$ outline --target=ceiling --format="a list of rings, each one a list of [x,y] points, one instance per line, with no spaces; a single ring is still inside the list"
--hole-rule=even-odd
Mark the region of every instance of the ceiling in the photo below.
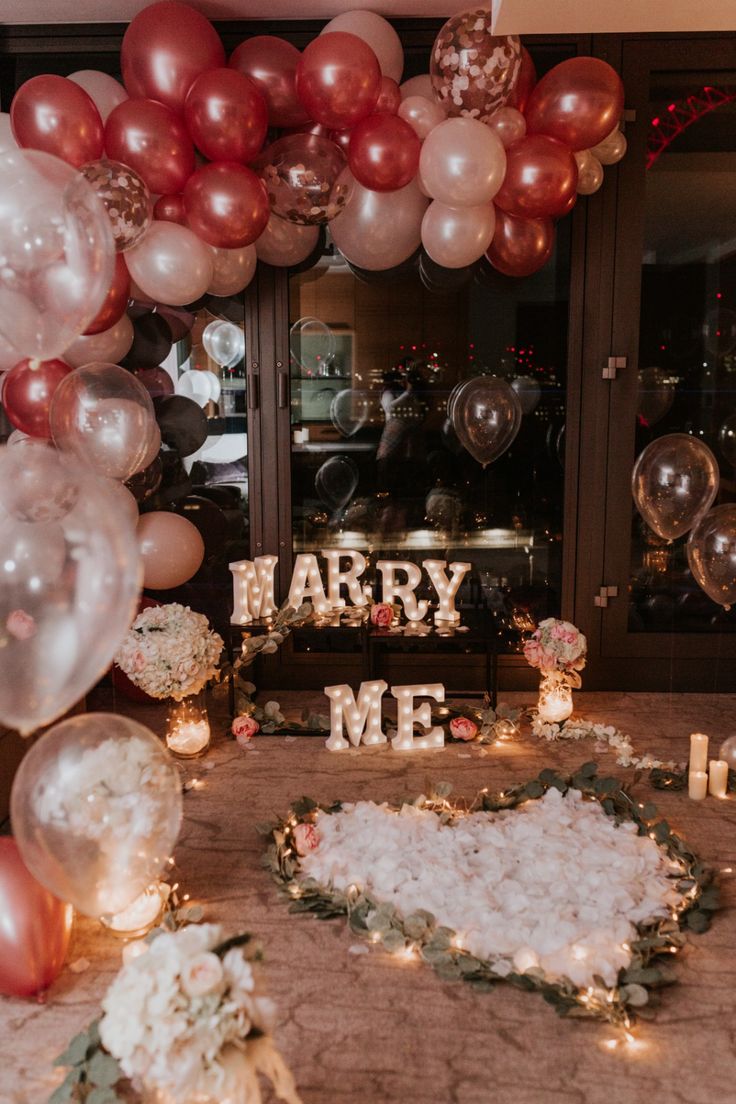
[[[579,0],[493,0],[495,28],[498,33],[529,34],[736,30],[736,3],[732,0],[704,0],[700,4],[689,0],[593,0],[584,4]],[[2,0],[0,23],[37,24],[52,23],[127,22],[151,0]],[[212,19],[263,19],[266,12],[269,19],[293,19],[329,18],[340,12],[362,7],[360,0],[272,0],[265,6],[258,0],[193,0],[193,6]],[[364,5],[387,17],[444,18],[465,7],[462,0],[369,0]]]

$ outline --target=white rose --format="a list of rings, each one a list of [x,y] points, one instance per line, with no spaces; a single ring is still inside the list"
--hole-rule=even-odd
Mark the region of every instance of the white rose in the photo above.
[[[181,973],[181,987],[189,997],[200,997],[218,991],[222,986],[224,977],[222,964],[218,956],[211,952],[205,952],[197,955],[184,964]]]

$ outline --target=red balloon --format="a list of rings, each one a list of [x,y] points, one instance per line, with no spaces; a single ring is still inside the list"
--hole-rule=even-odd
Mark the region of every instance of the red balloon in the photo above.
[[[97,334],[109,329],[120,319],[126,309],[130,295],[130,276],[122,253],[116,253],[113,279],[110,288],[96,317],[84,332],[85,335]]]
[[[162,0],[147,7],[132,20],[124,36],[121,49],[121,64],[124,84],[131,97],[157,100],[177,112],[182,112],[186,96],[194,80],[205,70],[221,67],[225,64],[224,48],[212,24],[192,7],[177,0]]]
[[[343,32],[330,32],[313,39],[305,48],[296,70],[296,91],[301,102],[312,119],[332,129],[342,129],[353,126],[372,112],[376,105],[381,87],[381,70],[375,54],[363,40],[354,35]]]
[[[554,246],[554,224],[551,218],[519,218],[497,208],[494,237],[486,255],[493,267],[507,276],[524,277],[536,272],[549,260]]]
[[[86,162],[102,157],[104,130],[102,120],[92,99],[82,88],[69,79],[54,75],[40,75],[25,82],[17,91],[11,105],[10,113],[12,131],[20,147],[41,150],[58,157],[78,168]]]
[[[548,135],[565,144],[574,151],[590,148],[603,140],[616,126],[623,111],[624,91],[621,79],[612,67],[600,59],[591,57],[575,57],[558,64],[539,81],[529,98],[526,110],[527,132]]]
[[[130,99],[122,103],[111,112],[105,127],[105,145],[108,157],[120,161],[136,170],[152,193],[163,195],[180,192],[194,169],[194,146],[181,119],[167,107],[150,99]]]
[[[575,197],[578,171],[575,159],[569,148],[551,137],[537,134],[519,139],[506,150],[507,163],[506,174],[501,188],[494,199],[495,204],[507,213],[526,218],[559,217],[569,210],[570,197]]]
[[[73,919],[73,907],[53,896],[33,877],[24,864],[14,838],[3,836],[0,840],[0,942],[0,993],[7,996],[30,997],[47,989],[61,972],[69,945]]]
[[[398,83],[391,78],[386,76],[382,76],[380,90],[374,113],[382,113],[393,115],[397,114],[401,101],[401,93]]]
[[[507,106],[513,107],[524,113],[530,96],[537,80],[536,69],[532,58],[528,50],[522,45],[521,52],[521,64],[516,83],[507,102]]]
[[[184,110],[187,127],[196,147],[210,160],[222,160],[249,162],[260,152],[268,128],[268,113],[265,99],[254,82],[235,69],[221,68],[202,73],[193,83],[186,98]]]
[[[153,209],[153,219],[160,221],[170,221],[184,225],[186,221],[183,196],[181,193],[176,195],[162,195],[156,202]]]
[[[32,437],[50,438],[49,409],[53,395],[61,380],[74,369],[59,359],[43,361],[26,358],[18,363],[5,374],[2,395],[2,400],[8,419],[18,429]]]
[[[307,122],[308,116],[297,96],[295,86],[295,75],[300,56],[299,49],[277,36],[263,35],[247,39],[236,48],[230,58],[229,66],[250,78],[258,87],[266,100],[269,125],[276,127],[295,127]]]
[[[421,142],[412,127],[400,117],[387,114],[374,114],[358,123],[352,131],[348,154],[349,168],[360,184],[373,191],[393,191],[405,186],[416,176],[421,150]]]
[[[268,196],[263,182],[251,169],[234,162],[213,162],[197,170],[190,178],[183,192],[187,224],[203,241],[218,248],[232,249],[241,248],[255,241],[265,229],[270,213]]]

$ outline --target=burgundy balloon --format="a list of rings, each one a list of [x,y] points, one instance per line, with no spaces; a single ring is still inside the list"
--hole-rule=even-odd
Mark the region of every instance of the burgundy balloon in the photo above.
[[[381,88],[381,71],[375,53],[364,41],[355,35],[343,32],[331,32],[320,35],[309,43],[301,56],[296,72],[296,89],[298,97],[311,119],[332,129],[351,127],[370,114],[375,108]]]
[[[121,64],[124,84],[131,97],[154,99],[178,112],[182,111],[186,96],[194,80],[205,70],[221,67],[225,64],[225,52],[219,37],[211,23],[192,7],[177,0],[162,0],[143,9],[128,26],[121,47]]]
[[[276,127],[294,127],[306,122],[309,116],[296,95],[295,76],[300,54],[297,48],[283,39],[267,34],[247,39],[235,49],[229,60],[229,67],[238,71],[256,83],[266,101],[269,125]]]
[[[62,379],[73,370],[69,365],[58,359],[40,361],[27,358],[20,361],[4,375],[3,382],[2,401],[7,417],[14,427],[32,437],[50,438],[49,409],[55,391]]]
[[[145,501],[159,490],[163,476],[163,465],[159,455],[145,469],[132,475],[124,484],[140,504]]]
[[[496,208],[496,224],[493,239],[486,255],[493,267],[505,275],[515,277],[523,277],[531,275],[545,265],[550,258],[554,245],[554,225],[551,218],[520,218]]]
[[[135,374],[151,396],[153,398],[169,396],[174,394],[174,384],[169,374],[163,369],[159,367],[154,367],[136,370]]]
[[[530,96],[537,80],[536,69],[532,58],[528,50],[522,44],[521,51],[521,64],[515,85],[507,102],[507,106],[511,106],[524,113]]]
[[[386,76],[382,76],[380,89],[378,99],[374,109],[374,113],[396,115],[402,100],[400,88],[396,81],[391,78]]]
[[[350,144],[353,132],[351,128],[347,128],[342,130],[333,130],[328,132],[327,137],[344,151],[346,157],[348,156]],[[324,129],[320,127],[320,132]]]
[[[528,133],[548,135],[565,144],[574,151],[590,148],[606,138],[619,121],[624,106],[624,91],[621,79],[608,63],[593,57],[575,57],[560,63],[542,77],[531,94],[525,111]]]
[[[160,195],[179,193],[195,168],[193,143],[181,119],[168,107],[151,99],[130,99],[122,103],[111,112],[105,127],[105,145],[108,157],[121,161],[137,171],[152,193]]]
[[[559,217],[566,213],[575,202],[578,170],[572,150],[560,142],[546,135],[536,134],[526,136],[513,144],[506,150],[507,164],[506,174],[502,185],[494,200],[495,204],[507,213],[526,218]]]
[[[213,162],[197,170],[189,179],[183,192],[187,224],[203,241],[219,248],[236,249],[254,242],[264,230],[270,215],[268,196],[263,182],[251,169],[234,162]]]
[[[353,128],[348,151],[349,167],[354,177],[365,187],[375,191],[393,191],[405,186],[415,177],[418,169],[421,149],[421,143],[414,130],[407,122],[395,115],[383,114],[373,114],[360,122]]]
[[[0,925],[0,994],[19,997],[31,997],[46,990],[61,972],[69,945],[73,920],[73,908],[48,892],[30,873],[23,862],[15,840],[11,837],[0,837],[0,915],[3,919]]]
[[[265,98],[253,80],[234,69],[220,68],[204,72],[194,82],[188,92],[184,107],[186,125],[195,144],[204,156],[213,161],[221,160],[249,162],[259,153],[266,135],[268,124],[268,112]]]
[[[85,335],[93,335],[110,329],[122,316],[126,309],[128,303],[130,290],[130,276],[122,253],[116,253],[114,270],[112,283],[102,306],[93,320],[84,332]]]
[[[154,206],[153,211],[153,216],[155,220],[164,221],[169,221],[184,225],[186,222],[183,194],[177,194],[175,195],[163,195],[159,197]]]
[[[16,140],[21,147],[41,150],[68,162],[78,168],[88,161],[97,160],[102,156],[104,130],[102,120],[92,99],[81,87],[69,79],[55,75],[39,75],[23,83],[14,96],[10,109],[11,127]]]

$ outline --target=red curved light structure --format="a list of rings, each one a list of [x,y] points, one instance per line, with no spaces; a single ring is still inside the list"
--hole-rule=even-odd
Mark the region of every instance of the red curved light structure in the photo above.
[[[647,169],[651,168],[673,140],[699,119],[727,103],[736,101],[736,91],[716,88],[712,86],[704,86],[701,92],[689,96],[685,99],[669,104],[665,114],[652,119],[650,132],[647,141]]]

